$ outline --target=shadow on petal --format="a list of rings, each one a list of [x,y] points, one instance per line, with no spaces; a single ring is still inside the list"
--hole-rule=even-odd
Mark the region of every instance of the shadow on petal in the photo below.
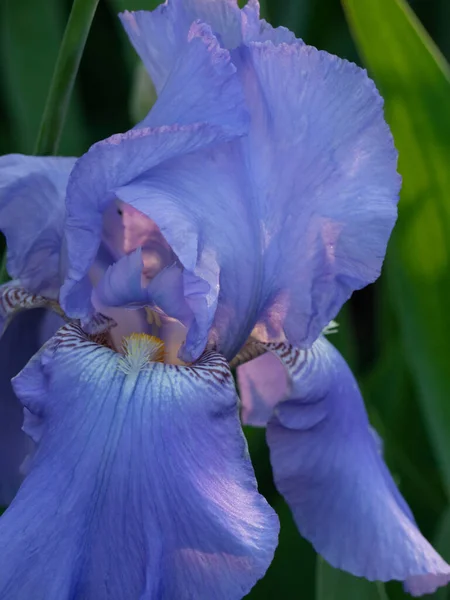
[[[0,340],[0,500],[0,505],[6,505],[11,502],[18,489],[23,478],[21,471],[21,466],[26,457],[32,450],[34,445],[22,430],[23,418],[23,408],[15,394],[10,381],[25,366],[28,361],[51,336],[61,324],[60,317],[42,309],[35,309],[20,314],[13,319]]]

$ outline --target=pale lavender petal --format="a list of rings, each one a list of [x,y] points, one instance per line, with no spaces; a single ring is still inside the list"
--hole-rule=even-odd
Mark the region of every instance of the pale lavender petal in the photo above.
[[[203,288],[204,282],[197,278],[193,278],[191,289],[185,283],[185,274],[182,268],[175,264],[173,264],[162,271],[153,279],[147,287],[147,291],[150,305],[158,307],[163,310],[165,314],[178,320],[187,327],[190,327],[194,318],[194,313],[189,306],[189,297],[195,296],[197,288],[200,287],[200,294],[203,298]]]
[[[221,47],[208,24],[196,22],[191,25],[185,42],[180,51],[180,55],[155,104],[147,116],[137,127],[152,127],[176,124],[180,125],[203,122],[218,126],[231,134],[247,132],[248,128],[248,115],[244,108],[243,90],[236,75],[236,68],[231,61],[230,52]]]
[[[239,145],[231,143],[171,159],[154,168],[151,174],[143,176],[115,190],[117,196],[153,219],[157,224],[184,268],[184,285],[186,299],[195,316],[193,326],[188,333],[182,358],[190,362],[200,355],[209,339],[228,357],[233,356],[245,342],[252,330],[261,300],[259,287],[260,251],[258,233],[255,229],[257,222],[251,201],[251,192],[246,181]],[[198,291],[192,295],[193,284]]]
[[[448,585],[450,578],[449,573],[445,574],[439,575],[432,574],[419,576],[415,576],[407,578],[404,584],[405,591],[415,598],[423,595],[432,594],[441,587]]]
[[[278,519],[258,491],[238,418],[236,393],[228,366],[222,356],[209,352],[197,365],[187,368],[151,362],[138,373],[122,373],[117,353],[89,341],[76,326],[68,326],[59,332],[50,345],[13,381],[17,393],[30,412],[45,420],[44,430],[30,426],[40,440],[28,474],[12,504],[0,520],[0,597],[45,600],[79,597],[88,600],[114,600],[155,598],[239,600],[247,593],[269,566],[277,542]]]
[[[391,135],[383,117],[383,104],[374,84],[363,70],[351,63],[299,43],[274,45],[267,43],[250,43],[236,54],[236,61],[252,116],[250,135],[242,140],[258,196],[258,216],[261,223],[264,268],[262,289],[267,297],[261,318],[268,331],[260,338],[266,342],[285,336],[293,345],[308,347],[354,291],[378,278],[391,230],[395,222],[400,179],[396,171],[397,156]]]
[[[153,172],[115,190],[118,196],[155,220],[184,267],[191,271],[196,257],[195,275],[203,277],[211,287],[205,299],[209,314],[203,321],[210,324],[209,337],[227,357],[236,353],[254,328],[261,341],[288,339],[300,346],[311,344],[353,291],[376,279],[380,271],[388,239],[396,217],[399,183],[396,167],[396,154],[390,133],[383,118],[382,103],[373,83],[361,68],[299,43],[274,45],[267,42],[239,49],[237,64],[252,115],[250,135],[224,147],[174,158],[160,165]],[[196,356],[207,338],[203,333],[198,339],[188,335],[185,351],[187,358]],[[186,239],[197,240],[201,237],[203,241],[202,253],[184,245]]]
[[[251,0],[241,11],[238,7],[236,0],[169,0],[152,11],[123,12],[120,16],[123,25],[132,43],[143,62],[158,92],[162,90],[171,72],[175,69],[180,57],[192,23],[198,20],[208,24],[224,48],[232,49],[244,42],[272,40],[276,44],[283,42],[292,43],[295,39],[295,35],[284,27],[272,28],[266,21],[259,18],[259,3],[255,0]]]
[[[144,306],[148,304],[148,295],[145,289],[142,285],[142,273],[144,268],[141,249],[139,249],[121,258],[120,260],[109,266],[94,289],[93,294],[93,304],[96,306]]]
[[[206,0],[175,0],[165,3],[152,12],[145,11],[127,12],[120,15],[122,22],[131,41],[142,60],[158,92],[163,88],[170,74],[176,65],[187,38],[192,23],[198,19],[210,25],[214,33],[218,34],[223,45],[227,48],[236,47],[242,41],[240,12],[234,0],[217,0],[213,2]]]
[[[180,122],[199,117],[203,111],[201,104],[192,115],[188,98],[198,98],[195,75],[199,64],[203,65],[202,73],[210,71],[212,80],[221,85],[221,93],[213,114],[229,114],[226,127],[197,123],[190,125],[138,129],[97,144],[77,162],[69,182],[67,198],[68,214],[66,229],[69,263],[69,273],[60,298],[69,315],[83,318],[92,311],[87,274],[95,259],[102,225],[101,215],[116,197],[126,200],[137,190],[137,195],[130,204],[155,222],[185,269],[206,282],[205,289],[209,290],[208,295],[195,303],[203,311],[195,320],[202,325],[199,335],[191,334],[191,355],[199,356],[204,348],[208,330],[214,317],[219,289],[219,271],[215,257],[216,251],[203,241],[203,233],[199,233],[198,218],[185,207],[181,207],[177,193],[172,204],[168,198],[152,198],[151,206],[140,185],[141,178],[146,185],[148,175],[158,185],[159,165],[166,164],[180,155],[190,155],[196,150],[208,148],[213,144],[221,145],[244,133],[247,121],[239,85],[227,53],[208,38],[194,37],[189,44],[194,49],[190,64],[196,71],[191,73],[191,91],[184,89],[184,102],[176,104],[177,110],[185,105],[187,112]],[[223,178],[223,166],[210,164],[212,169],[219,169]],[[232,183],[234,194],[240,194],[242,190]],[[131,183],[137,184],[133,190],[123,189]],[[199,81],[207,84],[206,75]],[[228,185],[222,194],[230,190]],[[187,284],[191,280],[186,273]],[[209,97],[205,89],[205,99]]]
[[[379,452],[379,445],[374,438],[357,384],[342,356],[326,339],[320,337],[308,351],[280,345],[268,345],[287,369],[292,387],[289,398],[277,406],[267,427],[267,439],[270,450],[275,483],[291,508],[300,532],[331,565],[370,580],[401,580],[415,594],[431,593],[440,585],[450,582],[450,568],[418,530],[409,508],[397,488]]]
[[[0,158],[0,229],[6,237],[8,254],[7,267],[10,275],[21,280],[22,284],[29,290],[56,297],[58,292],[62,277],[60,261],[61,245],[65,208],[64,203],[66,187],[70,172],[75,162],[75,158],[43,157],[16,155],[7,155]]]
[[[104,312],[104,307],[125,307],[129,308],[150,307],[162,312],[162,314],[177,320],[188,328],[194,325],[194,332],[202,327],[201,323],[193,323],[195,314],[201,314],[202,310],[196,304],[204,301],[205,293],[205,282],[185,271],[175,263],[165,268],[147,283],[143,275],[144,267],[141,248],[125,256],[109,267],[100,279],[93,292],[93,304],[100,310]]]
[[[205,282],[203,296],[197,295],[195,305],[189,305],[195,316],[181,358],[191,361],[200,355],[208,340],[230,359],[242,346],[253,330],[262,342],[287,339],[299,346],[309,346],[353,291],[377,278],[396,214],[399,180],[396,171],[396,153],[383,115],[382,102],[372,82],[360,68],[297,42],[288,43],[252,42],[233,51],[233,62],[242,84],[251,116],[251,134],[242,138],[245,106],[236,121],[229,121],[237,136],[212,136],[210,127],[203,131],[203,141],[181,140],[186,131],[179,127],[169,141],[164,139],[167,130],[138,130],[96,146],[76,165],[68,194],[69,216],[67,234],[71,269],[62,298],[69,313],[77,317],[90,309],[81,299],[86,290],[84,278],[95,256],[98,216],[116,196],[154,221],[184,269],[184,277],[199,278]],[[217,90],[203,89],[206,78],[202,69],[195,92],[185,86],[186,113],[178,100],[167,107],[167,119],[184,121],[200,114],[197,100],[202,89],[207,103],[201,110],[216,123],[221,113],[230,115],[239,95],[228,56],[199,24],[189,48],[201,48],[190,56],[193,66],[199,60],[208,72],[212,55],[219,63],[210,71],[213,82],[223,76],[227,93],[220,96],[221,108],[211,101]],[[246,11],[247,25],[256,23],[255,4]],[[148,116],[160,124],[164,115],[162,105]]]
[[[286,369],[273,353],[269,352],[242,365],[237,368],[237,377],[241,402],[241,417],[244,424],[260,427],[265,427],[269,421],[277,404],[282,400],[286,398],[289,390],[289,382],[287,376]]]
[[[252,41],[259,42],[271,41],[275,45],[282,43],[292,44],[293,42],[303,43],[295,37],[295,34],[285,27],[281,26],[276,28],[272,27],[266,20],[260,18],[260,6],[258,0],[249,0],[241,11],[241,23],[243,42],[247,44]]]

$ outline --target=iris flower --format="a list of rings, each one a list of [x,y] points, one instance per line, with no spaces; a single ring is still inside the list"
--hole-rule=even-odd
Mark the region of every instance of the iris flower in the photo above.
[[[239,402],[229,364],[237,365],[244,422],[266,427],[276,485],[290,506],[300,531],[331,564],[371,580],[399,579],[414,596],[448,583],[450,569],[420,533],[381,456],[357,385],[345,361],[321,333],[353,291],[377,279],[395,218],[400,181],[396,171],[396,153],[375,86],[363,69],[306,45],[284,28],[274,29],[259,17],[259,5],[252,0],[241,11],[234,0],[171,0],[152,12],[123,13],[120,19],[157,88],[158,100],[146,118],[130,131],[99,142],[79,159],[6,156],[0,162],[0,225],[8,242],[8,270],[14,280],[2,286],[0,306],[5,330],[0,353],[15,358],[4,373],[2,405],[2,490],[11,494],[18,481],[19,462],[25,479],[0,521],[0,597],[9,600],[148,600],[237,599],[243,597],[268,568],[277,544],[278,517],[258,491],[238,416]],[[24,406],[24,435],[7,420],[17,416],[19,402]]]

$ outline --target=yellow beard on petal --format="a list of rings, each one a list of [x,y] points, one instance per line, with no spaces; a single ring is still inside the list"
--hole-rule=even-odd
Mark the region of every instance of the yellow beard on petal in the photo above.
[[[148,366],[152,362],[164,362],[165,354],[165,349],[163,341],[154,336],[143,333],[134,333],[123,338],[122,345],[123,356],[119,357],[118,368],[128,375],[137,375],[140,371]]]

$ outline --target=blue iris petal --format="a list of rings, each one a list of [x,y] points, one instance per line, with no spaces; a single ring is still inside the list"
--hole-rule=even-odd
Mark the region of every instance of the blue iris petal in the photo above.
[[[41,309],[37,309],[17,314],[0,339],[0,498],[0,505],[4,506],[10,503],[18,489],[23,478],[23,471],[22,466],[27,456],[34,449],[31,441],[22,430],[23,416],[23,408],[15,394],[11,385],[11,380],[25,366],[27,362],[51,336],[62,323],[58,316]]]
[[[0,156],[0,228],[7,240],[8,257],[7,266],[10,275],[20,280],[22,285],[28,290],[56,298],[63,275],[60,260],[65,209],[64,200],[68,177],[75,162],[75,158],[33,157],[18,155]]]
[[[67,600],[74,597],[88,600],[201,599],[237,599],[245,595],[269,567],[277,541],[278,519],[258,491],[237,416],[237,402],[232,377],[223,358],[211,352],[192,368],[154,363],[126,375],[121,369],[119,355],[88,340],[76,326],[65,326],[14,381],[15,391],[29,411],[38,418],[38,447],[30,465],[30,471],[13,502],[0,521],[0,597],[21,600]],[[30,431],[36,433],[35,423]]]
[[[128,35],[152,79],[158,92],[163,89],[168,78],[183,51],[183,45],[192,23],[197,20],[208,23],[224,48],[231,49],[235,48],[244,42],[270,40],[277,44],[282,42],[291,43],[295,40],[295,35],[284,27],[274,28],[264,20],[259,19],[259,3],[255,0],[250,0],[241,11],[235,0],[170,0],[152,12],[146,11],[124,12],[120,17]]]
[[[450,582],[450,568],[420,533],[409,508],[397,488],[380,454],[379,444],[372,433],[359,389],[344,359],[328,341],[320,337],[310,350],[302,351],[280,345],[270,347],[287,369],[291,383],[287,398],[277,405],[267,426],[267,439],[270,449],[275,482],[291,508],[300,531],[332,565],[371,580],[401,580],[414,595],[434,592],[436,588]]]
[[[156,104],[139,128],[96,145],[76,164],[68,189],[69,218],[66,230],[71,270],[63,291],[63,304],[72,316],[84,316],[90,309],[85,293],[86,275],[99,247],[100,218],[115,196],[155,221],[186,273],[204,281],[202,297],[189,307],[194,312],[181,358],[194,361],[212,338],[221,352],[229,359],[243,346],[250,333],[264,342],[286,338],[297,346],[309,346],[353,291],[377,279],[395,218],[400,181],[396,171],[396,150],[383,116],[382,99],[365,72],[352,64],[305,45],[283,29],[275,30],[260,21],[256,1],[240,11],[233,0],[213,2],[174,0],[153,12],[126,13],[123,18],[127,31],[161,92]],[[189,293],[187,278],[183,283],[186,297]]]

